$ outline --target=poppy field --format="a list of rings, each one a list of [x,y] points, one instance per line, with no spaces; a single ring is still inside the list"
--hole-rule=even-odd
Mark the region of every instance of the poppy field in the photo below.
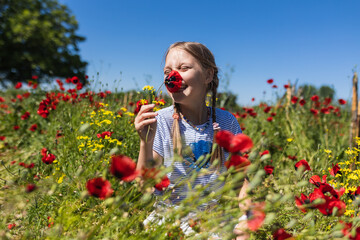
[[[171,100],[149,85],[138,92],[91,91],[76,77],[54,81],[52,90],[44,90],[37,84],[35,75],[32,80],[0,92],[0,208],[0,236],[4,239],[211,239],[215,234],[227,240],[237,238],[233,230],[242,215],[247,215],[246,225],[252,239],[360,239],[360,221],[359,214],[360,196],[358,148],[359,139],[355,139],[350,147],[351,104],[342,99],[333,99],[316,95],[304,96],[296,87],[286,84],[281,86],[270,79],[264,82],[264,90],[278,92],[276,99],[251,106],[225,106],[226,94],[218,95],[219,106],[233,113],[238,120],[244,134],[235,136],[224,131],[217,134],[217,144],[231,153],[225,164],[227,171],[219,174],[219,180],[225,184],[218,192],[208,191],[207,186],[198,185],[190,191],[186,199],[178,207],[157,208],[154,203],[166,200],[171,192],[167,175],[171,168],[156,167],[156,163],[149,160],[146,171],[136,171],[136,163],[139,147],[139,138],[133,124],[134,119],[142,104],[155,103],[157,110],[171,105]],[[238,199],[239,188],[246,177],[250,180],[247,199]],[[146,227],[143,222],[155,209],[159,214],[159,221],[150,222]],[[189,184],[197,175],[206,173],[210,169],[201,169],[190,174],[188,179],[180,184]],[[198,206],[213,199],[218,199],[218,205],[201,211]],[[185,220],[191,228],[192,232],[186,235],[180,226]],[[251,198],[251,204],[246,210],[238,207]],[[153,195],[154,189],[163,193],[159,195]]]

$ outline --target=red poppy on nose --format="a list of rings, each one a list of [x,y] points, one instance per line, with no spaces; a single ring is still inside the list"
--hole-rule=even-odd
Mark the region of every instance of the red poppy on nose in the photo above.
[[[343,99],[340,99],[338,100],[339,104],[343,105],[347,103],[347,101]]]
[[[93,196],[101,199],[105,199],[109,197],[113,194],[113,189],[111,189],[111,185],[109,181],[107,180],[105,180],[100,177],[99,178],[95,178],[88,181],[86,185],[89,194]]]
[[[267,82],[269,84],[271,84],[275,81],[272,79],[268,79]]]
[[[136,163],[130,158],[126,156],[122,155],[114,155],[113,157],[112,155],[112,160],[110,168],[110,172],[116,177],[126,182],[130,182],[134,180],[136,177],[140,175],[140,172],[136,170]]]
[[[180,89],[182,84],[182,80],[183,80],[181,76],[177,71],[174,70],[169,73],[169,74],[165,79],[165,84],[168,91],[172,93],[176,92]]]
[[[303,166],[305,170],[307,170],[311,171],[311,169],[307,161],[303,159],[301,160],[295,164],[295,167],[296,171],[299,167]]]

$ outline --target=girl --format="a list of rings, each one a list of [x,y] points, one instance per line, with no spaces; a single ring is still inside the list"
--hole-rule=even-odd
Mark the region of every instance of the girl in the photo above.
[[[141,139],[137,167],[138,171],[146,168],[147,162],[154,160],[167,166],[173,166],[173,171],[168,174],[171,183],[169,187],[175,188],[170,197],[171,204],[176,204],[185,198],[189,189],[187,184],[182,185],[177,183],[188,176],[191,171],[198,171],[202,168],[209,168],[215,159],[223,154],[219,151],[209,160],[205,156],[211,152],[214,136],[219,129],[231,131],[234,135],[242,132],[236,119],[231,113],[215,108],[217,88],[219,84],[218,71],[213,54],[202,44],[194,42],[176,42],[169,47],[165,56],[164,78],[168,84],[168,93],[174,102],[172,106],[153,113],[154,104],[143,105],[135,119],[135,127]],[[216,181],[219,172],[225,171],[224,162],[229,153],[225,152],[215,171],[209,171],[209,174],[203,175],[196,178],[192,187],[198,184],[209,185],[210,192],[222,186]],[[205,99],[208,92],[212,93],[212,106],[207,108]],[[180,81],[175,90],[170,88],[175,85],[168,80],[172,78]],[[245,190],[248,182],[246,180],[240,193],[240,197],[245,197]],[[182,156],[183,161],[174,161],[174,153]],[[217,203],[214,202],[199,206],[205,208]]]

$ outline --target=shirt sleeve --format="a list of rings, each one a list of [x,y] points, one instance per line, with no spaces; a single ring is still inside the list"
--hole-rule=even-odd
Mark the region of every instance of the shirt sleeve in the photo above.
[[[240,126],[236,118],[231,114],[230,114],[232,118],[231,131],[234,135],[241,133],[242,133],[241,127]]]
[[[164,133],[163,124],[164,126],[163,118],[159,115],[158,114],[155,118],[157,119],[157,126],[154,141],[153,147],[153,151],[157,152],[160,156],[164,158],[164,149],[163,145]]]

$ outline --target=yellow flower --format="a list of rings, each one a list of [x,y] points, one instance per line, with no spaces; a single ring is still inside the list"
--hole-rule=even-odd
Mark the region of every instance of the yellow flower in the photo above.
[[[147,90],[150,91],[154,91],[154,87],[152,86],[147,85],[143,87],[143,91]]]
[[[353,210],[346,210],[344,214],[344,215],[349,216],[350,216],[356,212]]]
[[[123,106],[120,110],[124,112],[128,111],[126,110],[128,109],[124,107]]]
[[[327,149],[325,149],[324,152],[326,152],[328,154],[332,153],[332,151]]]
[[[129,112],[124,113],[127,114],[129,116],[134,116],[136,114]]]
[[[100,125],[103,123],[105,123],[109,125],[113,122],[111,121],[106,119],[102,121],[101,120]]]
[[[293,138],[288,138],[287,140],[289,143],[293,141]]]
[[[58,185],[59,184],[63,182],[63,178],[67,175],[63,174],[57,181]]]

